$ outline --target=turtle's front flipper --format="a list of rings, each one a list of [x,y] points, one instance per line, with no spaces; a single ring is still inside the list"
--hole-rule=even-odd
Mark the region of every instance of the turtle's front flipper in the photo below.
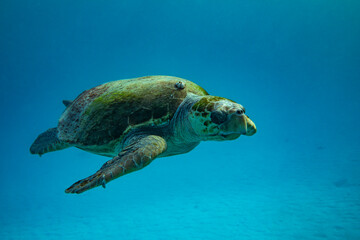
[[[140,169],[148,165],[149,163],[166,150],[167,146],[166,141],[161,137],[153,135],[148,136],[144,137],[133,143],[128,146],[121,151],[118,156],[107,162],[94,174],[86,178],[75,183],[64,191],[67,193],[81,193],[90,189],[102,185],[105,189],[105,184],[114,179],[126,174]]]

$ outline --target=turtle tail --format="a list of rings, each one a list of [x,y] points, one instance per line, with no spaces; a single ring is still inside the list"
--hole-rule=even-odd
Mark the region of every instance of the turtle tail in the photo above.
[[[63,142],[58,138],[57,133],[57,128],[51,128],[46,131],[40,134],[33,143],[30,148],[30,152],[33,154],[39,154],[40,156],[45,153],[64,149],[70,146],[70,144],[68,143]]]

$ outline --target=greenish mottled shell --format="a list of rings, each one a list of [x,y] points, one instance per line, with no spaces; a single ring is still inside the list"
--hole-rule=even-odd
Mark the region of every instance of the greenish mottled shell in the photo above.
[[[82,146],[98,145],[105,145],[120,140],[131,130],[138,127],[157,126],[165,124],[171,120],[179,106],[189,92],[201,96],[209,94],[204,89],[190,81],[179,78],[167,76],[150,76],[132,79],[122,80],[106,83],[86,91],[79,95],[65,111],[60,118],[58,126],[58,135],[60,140]],[[185,89],[180,89],[174,85],[180,81],[185,82]]]

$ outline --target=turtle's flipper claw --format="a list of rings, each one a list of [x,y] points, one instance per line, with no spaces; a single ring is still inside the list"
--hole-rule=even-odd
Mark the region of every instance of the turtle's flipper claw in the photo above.
[[[104,173],[101,178],[101,184],[103,188],[106,188],[106,184],[105,175]]]

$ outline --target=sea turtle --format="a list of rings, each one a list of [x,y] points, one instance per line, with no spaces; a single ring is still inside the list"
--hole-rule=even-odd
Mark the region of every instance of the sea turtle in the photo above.
[[[105,188],[105,184],[114,179],[126,174],[140,169],[146,166],[157,157],[165,157],[189,152],[197,146],[201,141],[214,140],[219,141],[236,139],[241,135],[252,136],[256,131],[255,125],[245,113],[244,107],[229,99],[209,95],[204,89],[192,82],[181,78],[166,76],[149,76],[138,78],[109,82],[85,91],[78,96],[74,101],[63,101],[66,109],[59,119],[58,126],[50,129],[39,135],[30,148],[31,154],[42,154],[67,148],[73,146],[89,152],[113,158],[107,162],[93,175],[77,182],[64,191],[68,193],[80,193],[100,185]]]

